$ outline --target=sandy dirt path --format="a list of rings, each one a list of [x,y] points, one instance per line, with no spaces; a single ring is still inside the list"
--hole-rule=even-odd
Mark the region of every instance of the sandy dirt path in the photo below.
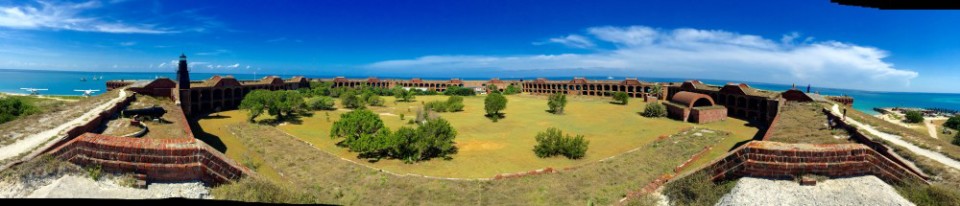
[[[938,136],[935,125],[931,122],[933,122],[933,120],[925,120],[924,122],[927,129],[931,137],[938,139]]]
[[[851,125],[855,126],[889,142],[903,147],[915,153],[929,158],[939,162],[945,165],[956,169],[960,169],[960,161],[955,160],[940,153],[925,149],[903,140],[901,136],[885,133],[878,130],[869,125],[864,124],[849,118],[844,121]],[[832,113],[837,116],[842,116],[842,112],[840,110],[838,105],[834,104],[832,108]]]
[[[29,136],[12,144],[0,147],[0,162],[5,161],[9,159],[31,151],[49,140],[59,136],[61,132],[65,131],[75,126],[83,124],[85,120],[92,118],[101,112],[116,104],[118,102],[123,100],[127,93],[122,89],[117,97],[88,111],[79,117],[49,130],[43,131]]]

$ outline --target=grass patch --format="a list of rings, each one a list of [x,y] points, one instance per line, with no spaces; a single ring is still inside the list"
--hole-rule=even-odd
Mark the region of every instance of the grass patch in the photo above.
[[[921,206],[950,205],[960,205],[960,192],[954,187],[950,187],[946,185],[934,183],[935,184],[911,183],[907,183],[895,186],[898,193],[911,202],[917,205]]]
[[[733,133],[731,143],[724,143],[725,148],[718,148],[710,154],[713,158],[721,155],[737,143],[750,139],[756,134],[757,128],[750,126],[745,121],[734,119],[702,125],[683,122],[665,118],[648,118],[638,115],[646,104],[639,100],[631,101],[626,106],[608,104],[609,98],[570,96],[563,115],[555,115],[544,111],[548,109],[546,96],[510,95],[507,109],[503,112],[507,117],[495,123],[484,117],[484,96],[464,97],[464,109],[460,112],[439,114],[457,130],[456,144],[459,150],[450,161],[429,161],[411,165],[399,160],[383,160],[375,163],[363,162],[362,164],[398,173],[410,173],[444,177],[475,178],[488,178],[499,174],[533,170],[548,167],[558,168],[571,167],[617,155],[652,142],[659,137],[672,134],[685,128],[696,127],[708,128],[715,131],[727,131]],[[303,117],[301,122],[277,126],[283,131],[311,144],[317,148],[344,158],[360,162],[356,154],[335,145],[337,141],[328,137],[332,125],[345,110],[332,111],[318,111],[330,115],[314,113],[311,117]],[[555,127],[567,132],[584,135],[592,147],[580,161],[558,158],[540,159],[530,150],[537,144],[533,137],[546,127]],[[380,116],[388,128],[395,129],[408,124],[400,115],[411,119],[419,107],[429,101],[444,101],[447,96],[417,96],[418,102],[395,102],[388,98],[386,107],[373,107],[369,108]],[[244,116],[239,112],[230,111],[222,113],[227,116]]]
[[[865,113],[852,109],[848,109],[848,117],[865,124],[871,125],[876,129],[883,132],[902,136],[904,140],[922,148],[942,153],[946,156],[956,160],[960,160],[960,146],[955,145],[950,142],[954,137],[941,135],[939,139],[935,139],[929,136],[929,134],[925,128],[922,132],[908,128],[886,121]]]
[[[253,177],[246,177],[232,184],[225,184],[212,189],[211,193],[216,197],[227,200],[250,202],[271,203],[315,204],[318,203],[316,198],[308,192],[289,189],[291,187],[285,187],[274,183],[264,179]]]
[[[774,131],[768,140],[787,143],[827,144],[850,143],[852,140],[848,137],[850,136],[845,130],[839,129],[831,129],[827,124],[827,117],[822,111],[822,107],[815,103],[787,102],[781,109],[780,119],[777,123]],[[843,138],[835,138],[835,136],[841,137]]]
[[[323,152],[269,125],[247,124],[236,124],[228,127],[245,146],[267,160],[260,168],[273,168],[283,175],[280,180],[271,182],[294,191],[303,191],[311,193],[316,202],[350,205],[403,205],[428,203],[442,205],[476,204],[481,205],[507,205],[521,203],[527,205],[581,205],[586,204],[607,205],[612,204],[625,196],[627,192],[637,190],[661,175],[672,171],[678,165],[707,146],[715,144],[726,137],[727,133],[709,133],[686,131],[663,140],[642,146],[638,149],[604,161],[590,161],[575,169],[553,173],[490,181],[434,179],[411,175],[397,175],[368,167],[364,164],[345,161],[339,157]],[[256,187],[239,185],[236,192],[215,192],[215,197],[234,200],[251,200],[244,191],[256,191]],[[265,200],[287,199],[283,193],[276,198],[256,197]],[[526,147],[526,153],[533,153]]]
[[[716,204],[724,195],[730,192],[737,182],[730,180],[715,183],[711,179],[709,174],[705,171],[701,171],[679,179],[675,179],[664,186],[663,190],[663,194],[668,197],[671,205],[684,206],[707,206]]]

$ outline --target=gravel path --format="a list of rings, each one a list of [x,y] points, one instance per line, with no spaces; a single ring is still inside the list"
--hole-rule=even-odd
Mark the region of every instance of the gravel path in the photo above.
[[[88,111],[79,117],[56,127],[52,129],[36,133],[12,144],[0,147],[0,162],[18,156],[23,153],[29,152],[53,138],[57,137],[62,132],[77,125],[83,124],[86,120],[90,119],[122,100],[126,97],[126,91],[121,90],[117,98],[112,99],[106,103],[98,106]]]
[[[846,118],[845,122],[849,123],[887,141],[897,145],[902,146],[915,153],[932,159],[952,168],[960,170],[960,161],[955,160],[944,155],[938,152],[936,152],[919,147],[911,143],[904,141],[901,136],[885,133],[878,130],[869,125],[864,124],[850,118]],[[838,116],[842,116],[842,112],[840,110],[838,105],[834,104],[831,111]]]
[[[938,135],[936,129],[936,128],[932,122],[934,121],[932,120],[925,120],[924,123],[931,137],[935,138],[933,139],[938,139]]]
[[[800,186],[797,182],[785,180],[773,180],[747,177],[741,178],[731,192],[723,196],[716,205],[720,206],[733,205],[739,206],[750,205],[759,205],[763,206],[774,205],[885,205],[915,205],[898,194],[894,188],[874,176],[860,176],[847,178],[833,179],[820,182],[815,186]]]
[[[67,175],[53,181],[51,184],[39,187],[24,198],[88,198],[129,199],[183,198],[188,198],[197,199],[210,198],[209,190],[199,182],[177,183],[157,183],[151,184],[145,189],[140,189],[122,186],[117,184],[115,179],[104,179],[96,182],[88,177],[83,177],[71,175]]]

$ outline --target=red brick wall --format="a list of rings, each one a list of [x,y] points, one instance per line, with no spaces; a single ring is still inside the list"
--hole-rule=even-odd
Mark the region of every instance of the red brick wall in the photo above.
[[[727,117],[727,108],[715,108],[713,109],[699,109],[701,110],[695,109],[691,110],[690,116],[690,120],[695,123],[702,124],[719,121],[725,120]]]
[[[56,157],[80,165],[100,165],[105,171],[118,172],[131,172],[146,175],[148,181],[182,181],[199,180],[211,185],[215,185],[237,179],[250,173],[246,168],[239,166],[212,148],[196,139],[188,138],[164,139],[156,139],[116,137],[90,133],[86,133],[55,149],[50,153]]]
[[[777,123],[779,121],[780,117],[780,113],[778,112],[776,116],[773,119],[768,125],[769,125],[765,131],[765,133],[762,138],[761,140],[768,140],[771,135],[772,135],[774,130],[776,129]]]
[[[673,104],[663,104],[667,107],[668,117],[671,118],[677,119],[685,122],[687,121],[691,111],[689,109]]]
[[[804,174],[814,174],[832,177],[838,177],[862,175],[873,175],[888,182],[897,183],[908,179],[925,181],[925,178],[917,175],[866,146],[861,144],[826,144],[822,145],[810,144],[792,144],[763,141],[753,141],[709,165],[705,169],[713,174],[715,179],[722,179],[746,176],[776,178],[789,178]]]

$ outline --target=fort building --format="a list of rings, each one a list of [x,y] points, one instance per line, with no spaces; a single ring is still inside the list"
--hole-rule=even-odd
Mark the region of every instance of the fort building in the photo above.
[[[711,97],[704,94],[682,91],[674,94],[670,101],[664,103],[667,109],[669,117],[680,120],[693,122],[701,124],[725,120],[727,117],[727,108],[721,105],[717,105]]]
[[[690,92],[703,94],[712,98],[717,105],[725,106],[727,110],[727,116],[732,117],[759,122],[762,124],[768,124],[776,117],[783,102],[780,97],[780,93],[755,89],[744,83],[737,84],[732,82],[722,86],[714,86],[705,84],[697,80],[684,81],[680,86],[675,85],[671,86],[666,90],[668,94],[666,99],[671,99],[680,92]]]

